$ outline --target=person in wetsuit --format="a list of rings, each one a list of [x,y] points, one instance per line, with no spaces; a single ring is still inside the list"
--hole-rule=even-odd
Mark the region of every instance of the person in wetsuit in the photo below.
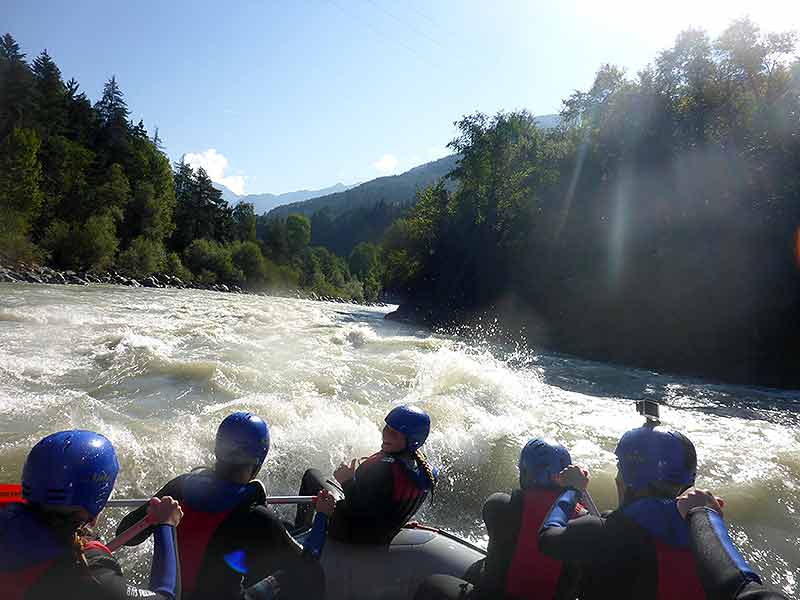
[[[445,575],[433,575],[422,582],[414,600],[500,599],[526,600],[575,599],[579,580],[577,565],[555,560],[542,554],[538,548],[538,533],[544,519],[562,490],[557,480],[559,473],[571,463],[570,454],[564,446],[537,438],[529,441],[521,452],[518,465],[520,488],[510,494],[496,493],[489,497],[483,506],[483,517],[489,536],[486,558],[474,586],[462,579]],[[578,504],[575,508],[574,518],[587,512]]]
[[[155,496],[169,495],[179,500],[185,515],[178,528],[178,534],[184,599],[193,600],[240,598],[245,588],[254,586],[259,580],[270,577],[261,587],[262,596],[288,599],[322,598],[324,594],[324,575],[318,560],[324,541],[328,514],[333,513],[334,501],[330,494],[321,493],[316,502],[317,515],[311,532],[302,548],[291,537],[280,520],[265,503],[266,494],[263,485],[255,478],[268,454],[270,439],[268,426],[261,418],[249,412],[237,412],[226,417],[218,428],[215,446],[216,463],[213,469],[201,468],[179,476],[168,482]],[[143,509],[137,509],[124,518],[118,531],[125,529],[141,518]],[[147,538],[148,531],[129,541],[129,545],[139,544]]]
[[[581,600],[662,599],[698,600],[706,597],[697,574],[696,562],[691,550],[689,528],[677,509],[676,497],[695,483],[696,474],[696,454],[693,444],[682,434],[649,424],[623,434],[615,450],[618,461],[617,484],[620,506],[606,517],[586,516],[570,520],[581,494],[588,484],[588,472],[572,464],[558,476],[565,489],[556,501],[545,520],[539,535],[539,549],[546,555],[561,561],[578,561],[582,563]]]
[[[706,490],[690,489],[677,499],[677,508],[681,516],[688,522],[691,548],[697,565],[699,578],[709,598],[723,598],[733,600],[790,600],[786,595],[768,589],[763,585],[760,577],[751,569],[738,550],[729,536],[722,514],[721,501]]]
[[[327,489],[341,497],[332,516],[328,536],[339,541],[363,544],[388,544],[421,506],[428,494],[433,492],[437,481],[437,473],[429,464],[420,450],[430,433],[430,417],[418,407],[401,405],[391,410],[385,418],[380,451],[367,458],[356,468],[356,459],[349,465],[341,464],[334,472],[335,481],[328,480],[316,469],[307,469],[302,480],[299,494],[314,494],[323,489]],[[309,526],[310,515],[306,507],[299,506],[295,523],[297,530]]]
[[[175,528],[183,515],[178,503],[171,498],[153,499],[145,510],[154,524],[155,541],[149,589],[142,589],[128,584],[117,561],[106,546],[92,538],[86,526],[94,521],[107,502],[120,468],[111,441],[99,434],[81,429],[53,433],[37,443],[27,456],[22,475],[23,502],[11,504],[0,510],[0,597],[4,600],[50,600],[61,597],[112,600],[150,599],[155,600],[178,600],[181,594]]]

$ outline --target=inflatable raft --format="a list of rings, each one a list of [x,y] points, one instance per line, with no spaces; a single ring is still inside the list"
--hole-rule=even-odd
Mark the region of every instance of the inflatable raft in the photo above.
[[[320,559],[326,576],[326,599],[331,600],[411,600],[419,585],[427,576],[438,573],[462,577],[475,565],[486,557],[485,550],[449,532],[417,523],[409,523],[399,532],[388,546],[359,545],[347,544],[328,538]],[[301,543],[307,531],[295,536]]]

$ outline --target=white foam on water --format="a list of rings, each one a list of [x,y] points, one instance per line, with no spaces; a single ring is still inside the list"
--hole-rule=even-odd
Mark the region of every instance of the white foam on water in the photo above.
[[[632,404],[643,393],[661,395],[663,421],[687,434],[698,446],[699,483],[727,498],[726,514],[749,560],[789,594],[797,593],[800,468],[800,434],[790,424],[797,416],[799,394],[705,383],[561,357],[502,351],[382,320],[386,310],[327,303],[182,290],[144,290],[112,287],[28,286],[0,284],[0,479],[16,482],[28,448],[45,433],[77,426],[103,432],[115,443],[122,465],[114,496],[141,496],[153,492],[171,477],[212,461],[216,425],[233,410],[251,410],[271,423],[272,449],[260,477],[276,493],[295,493],[303,471],[311,465],[330,472],[341,462],[377,451],[384,414],[399,402],[416,402],[432,415],[433,429],[425,450],[441,471],[441,484],[433,505],[424,507],[421,517],[452,528],[479,542],[487,541],[480,519],[481,502],[492,492],[512,489],[517,483],[516,463],[521,446],[532,436],[543,436],[567,444],[575,461],[592,469],[591,492],[602,508],[614,507],[615,443],[625,431],[642,423]],[[145,548],[122,555],[140,581],[149,557]],[[779,407],[762,410],[735,408],[754,399]],[[101,532],[108,533],[119,514],[112,511]]]

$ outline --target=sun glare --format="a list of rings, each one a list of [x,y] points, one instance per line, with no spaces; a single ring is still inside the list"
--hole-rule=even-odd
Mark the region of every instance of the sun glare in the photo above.
[[[712,35],[717,34],[735,19],[749,17],[763,29],[769,31],[800,30],[800,3],[795,0],[766,0],[759,2],[748,0],[675,0],[671,2],[649,3],[636,0],[610,0],[602,3],[579,0],[575,5],[579,16],[596,20],[598,28],[637,29],[644,35],[668,36],[672,37],[681,31],[690,27],[706,29]]]

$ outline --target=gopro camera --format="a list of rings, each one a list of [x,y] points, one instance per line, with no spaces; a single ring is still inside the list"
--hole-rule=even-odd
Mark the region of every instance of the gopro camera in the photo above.
[[[656,401],[648,400],[638,400],[636,403],[636,409],[638,413],[644,416],[648,424],[652,424],[656,425],[660,422],[659,405]]]

